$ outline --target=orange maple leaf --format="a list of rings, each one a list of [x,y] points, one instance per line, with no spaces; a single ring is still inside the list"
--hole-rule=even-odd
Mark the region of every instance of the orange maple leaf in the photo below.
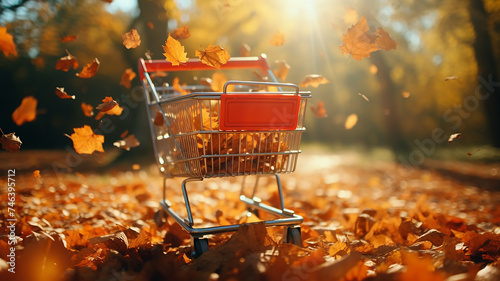
[[[31,96],[27,97],[23,98],[21,104],[12,114],[13,121],[19,126],[26,122],[30,122],[36,119],[36,113],[37,99]]]
[[[59,98],[64,99],[75,99],[75,97],[74,95],[72,96],[69,95],[65,92],[63,87],[56,87],[56,89],[55,93]]]
[[[285,38],[284,34],[278,31],[277,33],[273,35],[273,37],[270,41],[269,43],[275,46],[282,46],[285,42]]]
[[[125,70],[125,71],[122,75],[121,79],[120,84],[129,89],[130,87],[131,89],[131,81],[136,77],[136,73],[131,69],[133,68],[129,68]]]
[[[317,88],[319,85],[324,84],[330,83],[324,76],[317,74],[312,74],[305,76],[301,83],[300,83],[299,87],[306,87],[311,86],[315,88]]]
[[[340,46],[340,48],[343,54],[349,54],[354,58],[359,61],[364,57],[369,57],[371,52],[379,50],[380,48],[378,44],[374,42],[377,36],[369,31],[369,27],[366,19],[363,14],[359,21],[354,25],[349,28],[345,34],[342,34],[342,41],[344,44]]]
[[[190,37],[189,27],[186,25],[182,27],[180,27],[174,30],[171,34],[171,35],[174,39],[179,40],[186,39]]]
[[[57,61],[56,66],[55,65],[56,70],[68,71],[72,66],[74,70],[75,69],[78,68],[79,65],[75,57],[73,56],[66,50],[66,51],[68,55],[64,57],[62,57]]]
[[[163,53],[167,60],[171,62],[173,66],[180,65],[180,63],[184,63],[188,60],[187,55],[188,54],[184,52],[184,46],[181,45],[179,41],[175,39],[169,34],[169,35],[165,43],[165,46],[163,46],[165,53]]]
[[[203,51],[197,50],[195,51],[195,55],[200,58],[200,61],[205,64],[216,68],[220,68],[221,65],[226,64],[229,59],[230,59],[230,55],[226,50],[219,46],[212,46],[212,44],[211,44]]]
[[[130,31],[122,35],[123,43],[124,46],[128,49],[135,48],[139,46],[140,46],[141,42],[140,36],[137,31],[138,30],[132,29]]]
[[[84,66],[84,67],[81,72],[75,75],[81,78],[90,78],[94,76],[97,73],[100,63],[99,61],[96,57],[93,62]]]
[[[14,44],[13,37],[11,34],[7,33],[7,28],[5,27],[0,27],[0,49],[6,57],[10,54],[14,55],[12,56],[17,56],[16,45]]]
[[[77,153],[82,154],[91,154],[95,151],[104,152],[102,145],[104,142],[104,136],[102,135],[95,134],[90,126],[86,125],[81,128],[73,128],[74,132],[70,137],[72,139],[74,148]]]

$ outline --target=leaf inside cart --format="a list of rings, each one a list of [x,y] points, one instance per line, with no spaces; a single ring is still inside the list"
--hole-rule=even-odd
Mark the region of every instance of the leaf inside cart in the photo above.
[[[100,63],[98,59],[96,57],[93,61],[85,66],[84,67],[81,72],[75,75],[81,78],[90,78],[94,76],[97,72],[99,68]]]
[[[222,64],[226,64],[230,57],[229,53],[226,50],[219,46],[212,46],[212,44],[210,44],[206,49],[202,51],[198,50],[195,51],[195,55],[199,58],[201,62],[212,67],[216,68],[220,68]]]
[[[164,125],[164,119],[163,114],[159,111],[157,111],[153,122],[154,125],[161,127]]]

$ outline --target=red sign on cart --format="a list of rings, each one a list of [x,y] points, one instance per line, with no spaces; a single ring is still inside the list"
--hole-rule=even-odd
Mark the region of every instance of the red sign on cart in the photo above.
[[[220,125],[221,131],[252,131],[275,130],[296,130],[301,97],[297,95],[269,94],[221,94]]]

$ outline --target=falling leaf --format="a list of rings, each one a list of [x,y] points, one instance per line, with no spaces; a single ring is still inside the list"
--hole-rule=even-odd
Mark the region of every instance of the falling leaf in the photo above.
[[[84,66],[84,67],[81,72],[75,75],[81,78],[90,78],[94,76],[97,73],[100,63],[99,61],[96,57],[93,62]]]
[[[72,139],[74,148],[77,153],[82,154],[91,154],[95,151],[104,152],[102,145],[104,142],[104,136],[102,135],[95,134],[90,126],[86,125],[81,128],[74,128],[74,133],[69,137]]]
[[[344,125],[346,130],[349,130],[353,128],[356,124],[358,120],[358,116],[355,114],[350,114],[346,119],[346,120]]]
[[[354,25],[349,28],[345,34],[342,34],[342,39],[343,45],[339,46],[343,54],[348,54],[354,58],[359,61],[364,57],[369,57],[371,52],[379,50],[380,48],[377,43],[374,42],[374,35],[369,32],[369,27],[366,19],[363,14],[359,21]]]
[[[74,68],[72,69],[77,69],[79,65],[75,57],[73,56],[66,50],[68,56],[62,57],[57,61],[56,66],[55,65],[56,70],[68,71],[72,66]]]
[[[149,22],[148,20],[147,25],[149,29],[154,29],[154,24],[150,21]]]
[[[179,78],[178,77],[174,77],[173,82],[172,80],[172,85],[173,89],[182,95],[186,95],[190,93],[190,92],[182,88],[182,86],[179,82]]]
[[[111,97],[106,97],[101,101],[104,102],[100,104],[95,108],[102,112],[105,112],[110,110],[119,104]]]
[[[131,30],[122,35],[123,45],[128,49],[135,48],[139,46],[140,46],[141,42],[140,36],[137,31],[136,29],[131,29]]]
[[[356,23],[356,22],[358,18],[358,13],[354,9],[349,7],[346,11],[343,18],[345,24],[351,25]]]
[[[159,111],[157,111],[157,112],[154,119],[153,124],[160,127],[163,126],[165,121],[164,120],[163,114]]]
[[[55,93],[59,98],[64,99],[75,99],[75,97],[74,95],[72,96],[69,95],[65,92],[63,87],[56,87]]]
[[[204,51],[196,50],[195,53],[196,56],[199,57],[200,61],[205,64],[216,68],[220,68],[221,65],[226,64],[230,57],[229,53],[224,49],[219,46],[215,46],[215,47],[210,44]]]
[[[165,53],[163,53],[167,60],[171,62],[173,66],[176,66],[187,61],[188,59],[186,55],[188,54],[184,52],[184,46],[181,45],[179,41],[175,39],[169,34],[169,35],[163,47]]]
[[[177,28],[171,33],[171,35],[174,39],[179,40],[186,39],[190,37],[190,33],[189,28],[186,24],[185,26]]]
[[[5,135],[1,130],[0,128],[0,133],[1,131],[2,135],[0,138],[0,143],[2,146],[2,148],[11,152],[16,152],[20,150],[20,147],[22,143],[19,137],[15,136],[15,132],[11,133]]]
[[[310,107],[312,111],[315,116],[315,117],[319,118],[323,118],[327,117],[327,115],[326,110],[324,106],[324,102],[322,101],[318,101],[318,103],[314,106],[312,106]]]
[[[11,34],[7,33],[7,28],[5,27],[0,27],[0,49],[6,57],[12,54],[12,55],[16,57],[17,56],[16,45],[14,44],[13,37]]]
[[[251,50],[250,46],[247,44],[242,44],[240,48],[240,56],[242,57],[246,57],[250,56],[250,52]]]
[[[136,73],[131,69],[133,68],[127,68],[122,75],[120,83],[120,85],[122,85],[128,89],[132,88],[131,87],[131,81],[136,77]]]
[[[288,73],[290,69],[290,67],[287,63],[286,61],[282,60],[274,62],[278,65],[278,69],[273,70],[273,74],[278,78],[279,78],[284,81],[285,81]]]
[[[272,39],[271,39],[269,43],[272,45],[277,46],[282,46],[285,42],[285,38],[284,34],[278,31],[278,32],[274,34]]]
[[[35,57],[37,58],[31,59],[31,63],[35,66],[37,70],[43,69],[45,65],[45,60],[41,57]]]
[[[33,176],[36,178],[40,178],[41,177],[40,170],[36,170],[33,172]]]
[[[362,97],[362,98],[368,102],[370,102],[370,101],[364,94],[358,93],[358,95]]]
[[[82,101],[81,106],[82,110],[85,116],[90,117],[92,117],[94,115],[93,110],[93,106],[89,104],[87,104],[83,102]]]
[[[60,38],[61,42],[65,43],[75,41],[77,39],[77,35],[68,35],[64,36]]]
[[[401,94],[403,98],[409,98],[411,94],[410,93],[409,91],[403,91]]]
[[[330,83],[326,78],[321,75],[315,74],[311,74],[306,76],[305,76],[301,83],[300,83],[299,87],[306,87],[311,86],[315,88],[317,88],[319,85],[324,84]]]
[[[376,29],[375,34],[379,36],[376,38],[375,43],[378,44],[381,49],[386,50],[392,50],[397,48],[397,44],[395,40],[393,40],[387,32],[381,27],[380,27]]]
[[[36,116],[37,99],[31,96],[30,96],[23,98],[23,99],[20,106],[12,113],[12,118],[16,125],[21,126],[23,123],[28,122],[35,120]]]
[[[457,80],[458,82],[459,78],[456,76],[451,76],[447,77],[443,80],[446,81]]]
[[[128,130],[124,131],[120,136],[121,138],[125,138],[128,134]]]
[[[211,86],[212,91],[217,92],[223,92],[223,88],[225,84],[228,80],[225,74],[222,72],[217,71],[212,74],[211,83],[210,88]],[[235,88],[233,87],[227,91],[230,91]]]
[[[378,67],[376,65],[372,64],[371,64],[369,68],[370,75],[371,74],[376,74],[378,71]]]
[[[450,136],[448,140],[448,143],[450,143],[454,141],[455,139],[460,138],[461,138],[461,133],[455,133],[451,135]]]
[[[130,134],[132,135],[129,135],[125,138],[116,142],[113,143],[113,145],[119,148],[122,148],[128,151],[130,150],[130,148],[136,147],[140,145],[139,141],[137,139],[134,134]]]

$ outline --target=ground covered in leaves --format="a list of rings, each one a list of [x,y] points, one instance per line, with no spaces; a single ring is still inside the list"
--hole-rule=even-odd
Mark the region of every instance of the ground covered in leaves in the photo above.
[[[245,205],[238,200],[242,178],[208,180],[188,185],[196,225],[245,223],[237,233],[218,234],[209,237],[210,251],[195,260],[191,255],[190,236],[170,219],[161,227],[155,226],[154,215],[160,206],[162,179],[154,166],[136,165],[103,173],[85,172],[54,173],[50,168],[42,169],[39,177],[26,169],[15,174],[15,206],[9,206],[7,174],[1,178],[1,198],[0,279],[6,280],[309,280],[500,280],[500,165],[429,162],[426,169],[402,167],[386,162],[361,162],[351,157],[319,154],[302,154],[296,173],[282,176],[287,207],[304,217],[302,228],[303,247],[282,243],[282,228],[266,228],[254,214],[247,213]],[[257,195],[271,204],[277,204],[278,195],[273,177],[262,177]],[[179,179],[168,180],[170,200],[181,214],[185,214]],[[15,264],[7,263],[12,252],[15,256]],[[16,243],[13,251],[9,243],[14,235]],[[15,218],[15,228],[8,228],[11,218]],[[250,176],[246,182],[249,189],[254,179]],[[15,265],[15,274],[9,271]],[[262,214],[261,219],[269,218]]]

